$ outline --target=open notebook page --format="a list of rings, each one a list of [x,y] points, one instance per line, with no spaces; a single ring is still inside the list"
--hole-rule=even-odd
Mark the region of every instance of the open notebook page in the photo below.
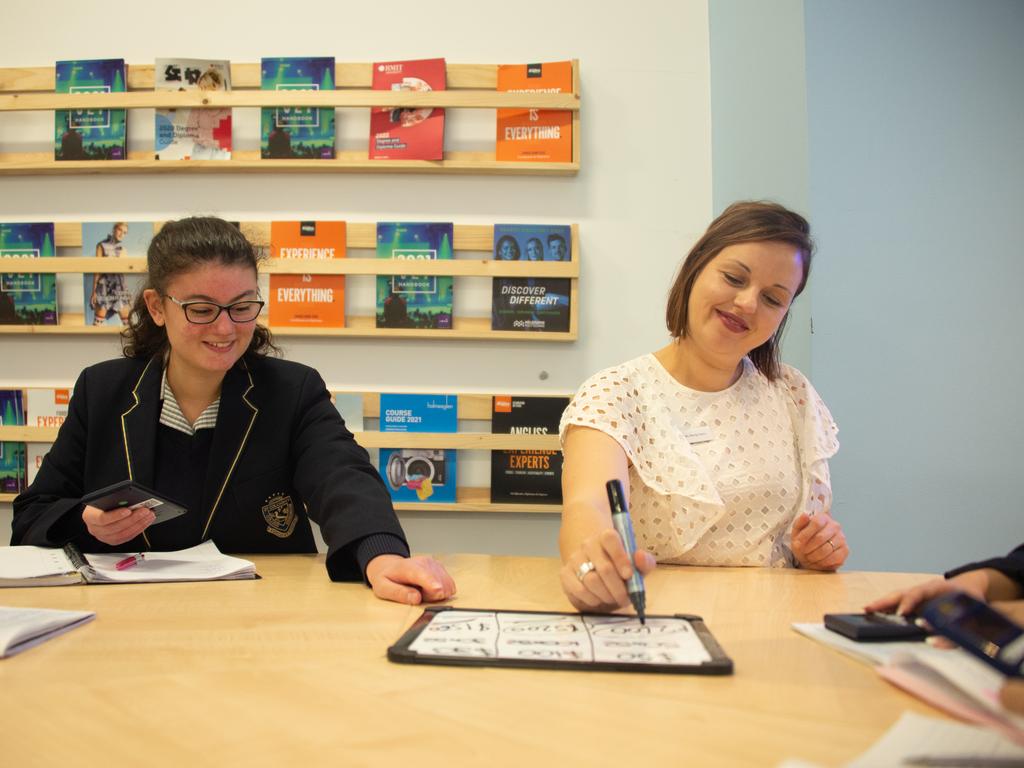
[[[130,553],[100,554],[89,554],[85,556],[90,567],[88,577],[90,582],[118,582],[122,583],[145,582],[222,580],[231,579],[255,579],[255,565],[250,561],[222,554],[213,542],[208,540],[197,546],[177,551],[165,552],[145,552],[145,558],[132,567],[124,570],[116,570],[116,564]]]

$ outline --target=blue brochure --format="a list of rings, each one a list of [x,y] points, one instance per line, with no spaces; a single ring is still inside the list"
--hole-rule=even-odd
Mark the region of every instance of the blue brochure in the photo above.
[[[413,394],[389,394],[385,393],[380,395],[380,428],[382,432],[455,432],[457,428],[457,397],[453,395]]]

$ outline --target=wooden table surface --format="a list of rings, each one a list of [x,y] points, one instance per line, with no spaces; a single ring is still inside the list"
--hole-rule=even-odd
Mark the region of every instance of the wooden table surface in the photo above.
[[[792,621],[820,621],[823,612],[856,611],[871,597],[922,580],[921,574],[865,573],[821,574],[795,570],[661,567],[648,579],[648,612],[700,614],[735,663],[735,675],[723,677],[446,667],[389,663],[385,653],[422,610],[380,601],[363,585],[329,583],[321,555],[253,557],[263,578],[257,581],[0,589],[0,605],[94,610],[94,622],[0,663],[0,766],[258,765],[517,765],[774,766],[789,756],[837,767],[865,749],[907,709],[938,716],[937,712],[885,683],[869,668],[792,632]],[[451,554],[440,558],[459,584],[455,607],[571,611],[558,586],[556,559]]]

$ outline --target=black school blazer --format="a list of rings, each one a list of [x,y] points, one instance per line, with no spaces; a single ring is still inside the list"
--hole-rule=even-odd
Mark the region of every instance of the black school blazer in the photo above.
[[[244,553],[306,553],[316,551],[309,518],[318,523],[328,547],[328,571],[333,579],[362,579],[354,551],[361,538],[382,532],[406,541],[382,480],[334,407],[321,377],[310,366],[247,354],[225,375],[200,510],[188,512],[204,517],[200,541],[171,540],[158,524],[117,550],[180,549],[212,538],[222,551]],[[14,501],[12,544],[59,546],[71,541],[88,553],[114,550],[91,536],[81,520],[81,498],[84,494],[129,478],[174,498],[173,488],[154,488],[154,463],[161,402],[162,356],[147,359],[117,359],[85,368],[76,383],[66,419],[33,484]]]

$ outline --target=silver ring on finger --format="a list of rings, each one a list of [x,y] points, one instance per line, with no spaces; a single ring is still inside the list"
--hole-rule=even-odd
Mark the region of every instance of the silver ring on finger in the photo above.
[[[590,560],[584,562],[577,568],[576,573],[578,580],[582,583],[585,576],[597,567]]]
[[[833,555],[837,550],[837,547],[832,539],[831,539],[827,541],[832,547],[832,551]]]

